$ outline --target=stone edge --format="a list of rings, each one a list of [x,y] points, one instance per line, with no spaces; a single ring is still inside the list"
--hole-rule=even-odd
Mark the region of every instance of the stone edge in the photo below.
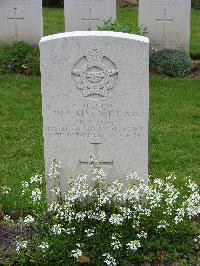
[[[119,32],[107,31],[72,31],[74,32],[70,32],[60,33],[56,34],[42,37],[40,41],[40,43],[46,42],[63,38],[78,37],[112,37],[117,38],[128,39],[137,41],[149,44],[149,38],[143,36],[132,34]]]

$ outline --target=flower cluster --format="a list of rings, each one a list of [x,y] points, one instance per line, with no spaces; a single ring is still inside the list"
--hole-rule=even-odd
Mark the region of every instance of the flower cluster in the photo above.
[[[119,242],[119,238],[121,238],[121,236],[119,235],[113,234],[112,237],[113,242],[111,242],[111,246],[113,249],[114,250],[118,250],[123,247],[122,246],[122,245],[120,241]]]
[[[79,249],[75,249],[77,250],[72,250],[71,252],[71,256],[75,258],[77,258],[83,255],[82,251]]]
[[[43,180],[42,176],[37,174],[35,176],[31,177],[30,181],[31,185],[33,183],[37,183],[42,184]]]
[[[117,265],[115,258],[114,258],[108,253],[106,253],[101,256],[104,257],[105,257],[104,262],[105,264],[109,266],[113,266]]]
[[[14,224],[14,220],[12,219],[11,218],[9,215],[5,215],[3,218],[3,223],[7,225],[9,225]]]
[[[24,222],[23,220],[24,224],[32,224],[35,220],[33,216],[29,215],[28,215],[24,218]]]
[[[119,257],[121,253],[132,262],[137,263],[138,258],[143,258],[149,248],[151,253],[155,243],[155,235],[159,235],[159,239],[163,237],[163,248],[166,249],[166,243],[168,240],[170,250],[173,242],[176,249],[179,234],[186,224],[190,225],[193,224],[192,219],[200,213],[200,196],[198,187],[194,181],[190,178],[186,179],[185,187],[177,187],[173,184],[177,177],[171,175],[164,179],[150,179],[148,183],[135,172],[131,173],[127,176],[127,186],[117,180],[110,183],[102,168],[98,163],[95,158],[91,157],[90,164],[92,168],[91,178],[85,175],[81,175],[75,178],[69,180],[66,192],[60,185],[60,176],[61,164],[57,161],[53,162],[49,173],[50,185],[51,183],[50,191],[52,194],[52,201],[48,206],[46,214],[47,218],[42,220],[42,224],[46,231],[40,231],[38,249],[44,258],[46,250],[62,245],[63,240],[65,246],[62,250],[67,250],[69,258],[69,266],[72,261],[77,262],[85,259],[98,262],[103,261],[105,265],[113,266],[122,264],[123,258]],[[23,182],[22,186],[23,194],[29,191],[34,204],[37,205],[42,201],[42,191],[37,187],[30,189],[30,185],[43,183],[40,175],[34,175],[29,183]],[[34,224],[36,218],[29,215],[23,219],[25,224]],[[28,247],[26,241],[23,245],[18,243],[17,248],[18,252]],[[195,242],[199,242],[199,232]],[[194,237],[195,233],[191,232],[191,237]],[[162,239],[158,247],[162,246]]]
[[[2,187],[0,188],[0,192],[2,195],[5,194],[9,194],[11,192],[11,188],[7,186]]]
[[[41,190],[38,188],[34,188],[36,189],[32,190],[31,198],[34,204],[39,204],[41,200],[42,194]]]
[[[42,192],[41,187],[43,184],[43,179],[41,175],[37,174],[31,177],[29,182],[27,181],[22,181],[21,184],[21,196],[28,195],[30,192],[30,198],[33,204],[35,205],[39,205],[41,203],[42,197]]]
[[[19,241],[18,243],[17,241],[16,248],[17,253],[20,253],[21,250],[26,250],[27,248],[28,241]]]
[[[46,252],[47,249],[49,249],[49,245],[48,242],[43,242],[38,246],[39,250],[43,251],[41,252]]]
[[[140,241],[139,240],[135,240],[133,241],[132,241],[127,244],[127,248],[131,250],[132,251],[137,251],[138,248],[141,247]]]

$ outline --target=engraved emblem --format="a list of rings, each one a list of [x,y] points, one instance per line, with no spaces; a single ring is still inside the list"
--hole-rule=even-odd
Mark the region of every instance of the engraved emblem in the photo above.
[[[108,58],[103,55],[100,51],[96,49],[92,49],[86,56],[81,58],[74,66],[73,71],[72,69],[72,74],[75,80],[76,87],[82,90],[82,92],[85,97],[93,95],[98,95],[104,97],[108,95],[109,90],[113,89],[116,83],[118,76],[118,71],[114,63]]]

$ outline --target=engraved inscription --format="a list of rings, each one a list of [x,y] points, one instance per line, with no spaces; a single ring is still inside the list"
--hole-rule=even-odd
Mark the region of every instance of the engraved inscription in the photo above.
[[[24,20],[24,17],[21,17],[17,16],[17,8],[14,8],[14,16],[12,17],[7,17],[8,20],[13,20],[14,21],[15,31],[15,37],[17,41],[18,39],[18,24],[17,26],[18,20]]]
[[[99,154],[98,156],[99,150],[99,145],[102,143],[92,143],[90,144],[94,145],[94,152],[93,154],[96,159],[97,160],[99,164],[104,165],[108,165],[113,166],[113,161],[101,161],[99,158]],[[80,164],[87,165],[90,163],[87,161],[83,161],[79,160],[80,162]]]
[[[62,126],[58,123],[57,125],[47,125],[47,131],[49,136],[77,138],[92,139],[99,139],[118,136],[124,138],[135,138],[141,136],[144,132],[145,127],[138,125],[139,120],[139,115],[137,111],[132,111],[120,108],[119,104],[104,104],[96,103],[78,104],[80,105],[74,104],[69,105],[61,107],[63,108],[54,109],[51,116],[55,116],[55,121],[66,121]]]
[[[156,22],[158,22],[162,23],[163,31],[163,38],[165,41],[167,37],[166,30],[166,23],[170,23],[174,22],[174,19],[172,18],[168,18],[167,15],[167,10],[165,9],[163,9],[163,16],[162,18],[158,18],[157,17]]]
[[[88,22],[88,31],[91,31],[92,29],[92,22],[95,21],[99,21],[99,18],[92,18],[92,10],[93,9],[89,8],[89,17],[87,18],[82,18],[82,20]]]
[[[72,70],[72,75],[75,81],[76,87],[82,90],[82,92],[85,97],[93,95],[104,97],[108,95],[109,90],[113,89],[116,83],[118,76],[118,71],[114,63],[107,57],[103,56],[102,52],[96,49],[92,49],[86,56],[78,60],[78,61],[74,66]]]

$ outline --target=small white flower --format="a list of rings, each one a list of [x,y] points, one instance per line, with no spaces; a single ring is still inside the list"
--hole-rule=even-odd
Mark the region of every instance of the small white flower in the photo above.
[[[158,187],[162,188],[164,184],[164,183],[161,179],[157,178],[154,180],[154,184],[158,185]]]
[[[48,208],[48,212],[54,212],[58,211],[58,210],[60,207],[59,203],[58,203],[54,201],[54,202],[51,203]]]
[[[124,220],[123,216],[119,214],[112,214],[109,220],[110,223],[116,225],[122,225],[123,224],[123,220]]]
[[[135,171],[127,175],[127,180],[134,180],[135,181],[138,177],[137,171],[136,173]]]
[[[67,228],[65,231],[67,235],[75,234],[75,227],[71,227],[73,228]]]
[[[20,253],[21,250],[26,250],[27,248],[28,241],[19,241],[18,243],[17,241],[16,248],[17,253]]]
[[[83,255],[82,251],[79,249],[75,249],[77,250],[72,250],[71,252],[71,256],[75,258],[77,258]]]
[[[116,260],[108,253],[106,253],[101,256],[105,257],[104,263],[109,266],[116,266],[117,265]]]
[[[53,227],[51,229],[51,233],[55,235],[59,235],[63,232],[61,231],[65,231],[61,224],[57,224],[53,225]]]
[[[130,241],[127,245],[126,243],[127,249],[128,249],[132,251],[136,251],[139,247],[141,247],[140,241],[136,240],[132,241]]]
[[[49,247],[49,246],[48,242],[43,242],[37,247],[43,252],[45,252]]]
[[[0,190],[1,190],[1,194],[9,194],[9,193],[11,190],[12,189],[6,186],[2,187]]]
[[[149,209],[145,209],[144,212],[144,213],[148,218],[151,214],[151,210]]]
[[[117,234],[112,234],[111,240],[112,239],[113,240],[117,240],[117,239],[121,238],[121,235],[116,233]]]
[[[142,231],[138,234],[137,235],[137,236],[139,239],[142,238],[146,239],[147,237],[147,233],[143,231]]]
[[[122,246],[122,245],[119,240],[114,240],[116,241],[111,242],[111,247],[114,249],[112,250],[117,250],[121,248]]]
[[[26,181],[22,181],[21,184],[23,189],[25,189],[29,187],[29,183]]]
[[[7,215],[6,215],[3,217],[3,222],[6,224],[10,224],[15,222],[11,219],[11,217]]]
[[[30,181],[31,185],[33,183],[37,183],[42,184],[42,176],[37,174],[36,175],[31,177]]]
[[[189,179],[188,182],[188,183],[187,187],[193,192],[194,192],[198,189],[198,185],[193,181]]]
[[[33,217],[30,215],[29,215],[25,217],[23,222],[26,224],[30,224],[34,222],[34,217]]]
[[[176,180],[176,176],[172,174],[165,179],[168,180],[172,181]]]
[[[29,183],[27,181],[23,181],[21,182],[22,190],[21,196],[22,194],[22,196],[27,192],[29,191]]]
[[[194,242],[199,243],[200,241],[200,235],[198,236],[194,239]]]
[[[42,193],[40,189],[38,188],[36,188],[32,191],[31,198],[34,204],[39,203],[41,201]]]
[[[85,247],[84,246],[84,244],[82,243],[78,243],[75,245],[79,248]]]
[[[48,174],[51,179],[57,179],[59,176],[61,167],[61,163],[58,161],[54,160],[51,165],[50,169],[49,174]]]
[[[60,187],[55,187],[50,190],[51,192],[55,193],[56,196],[59,196],[61,192],[61,191]]]
[[[92,229],[87,229],[88,230],[85,230],[86,235],[87,233],[87,237],[95,236],[94,235],[94,230]]]
[[[105,221],[106,219],[106,213],[103,211],[101,211],[97,220],[101,221]]]
[[[131,213],[132,215],[132,210],[130,208],[126,207],[121,207],[119,208],[122,213],[122,215],[124,218],[125,219],[131,219],[132,217]]]
[[[183,207],[181,208],[179,208],[176,210],[177,214],[174,219],[175,224],[177,224],[184,221],[183,220],[183,219],[185,215],[185,211]]]
[[[79,221],[84,221],[84,220],[86,217],[86,213],[84,212],[78,212],[76,215],[75,219]]]
[[[168,227],[169,225],[165,220],[161,220],[158,225],[157,228],[160,229],[164,229]]]

